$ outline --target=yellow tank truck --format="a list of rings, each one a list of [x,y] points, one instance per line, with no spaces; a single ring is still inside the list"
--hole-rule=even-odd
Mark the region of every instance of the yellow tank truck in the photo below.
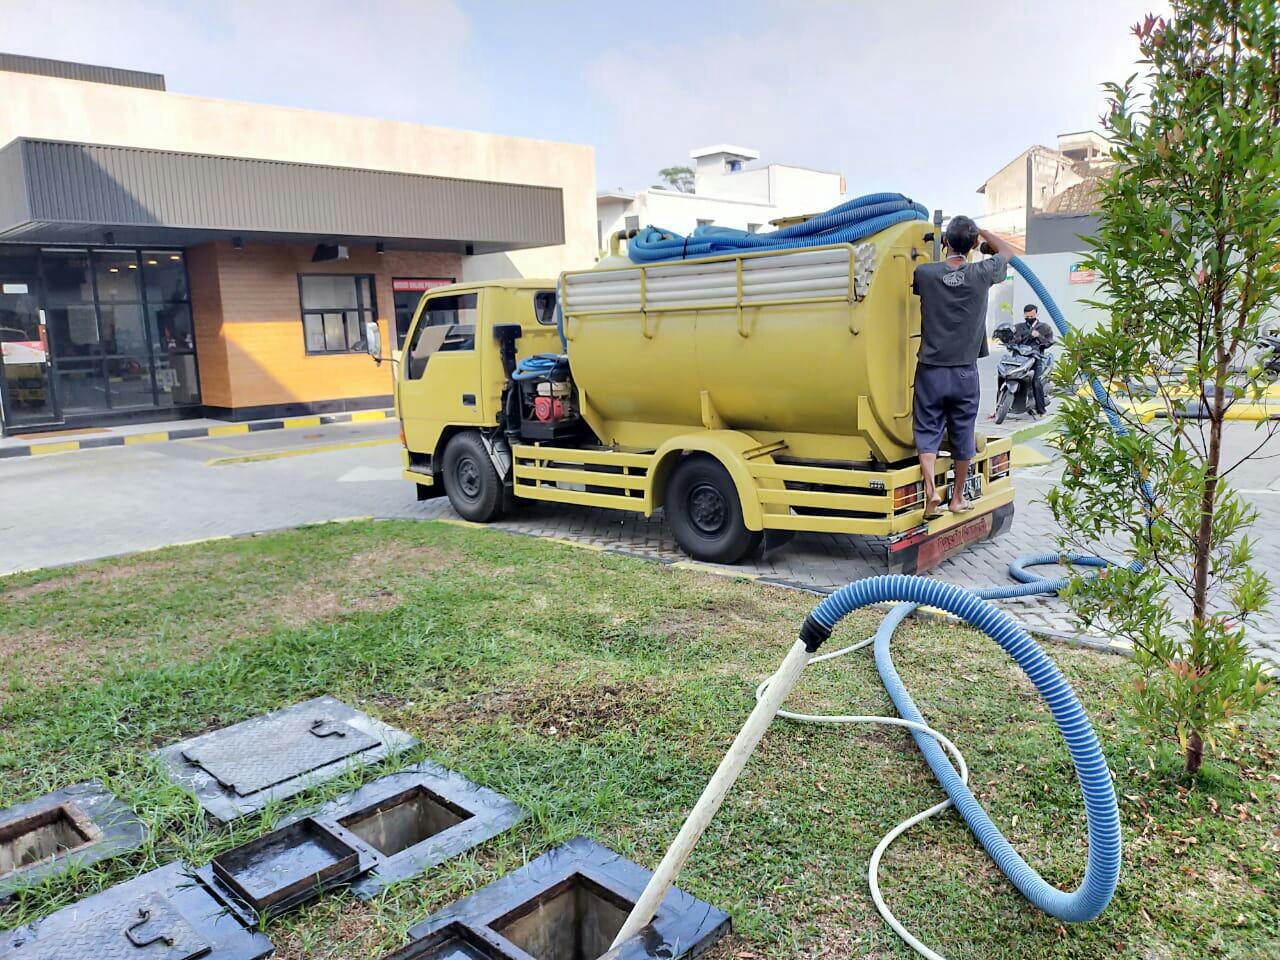
[[[928,222],[898,223],[859,244],[744,253],[637,266],[619,253],[624,234],[611,238],[611,253],[593,269],[565,272],[557,282],[524,280],[451,285],[427,292],[419,304],[395,378],[395,406],[402,423],[404,477],[417,485],[419,499],[446,494],[461,517],[488,523],[528,499],[652,514],[661,507],[678,543],[692,558],[736,564],[759,549],[766,532],[824,532],[881,538],[891,570],[922,572],[969,543],[1004,532],[1014,514],[1009,439],[982,440],[966,486],[976,511],[924,521],[923,485],[912,438],[912,388],[920,325],[919,302],[910,290],[914,265],[935,256]],[[949,458],[939,457],[937,483],[944,496],[954,481]],[[372,327],[367,341],[375,358],[381,351]]]

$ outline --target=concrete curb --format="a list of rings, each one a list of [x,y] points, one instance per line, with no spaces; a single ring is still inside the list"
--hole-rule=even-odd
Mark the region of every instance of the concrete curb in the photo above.
[[[226,437],[271,430],[312,428],[331,424],[381,421],[394,418],[394,412],[389,409],[373,410],[251,421],[207,427],[176,428],[171,430],[72,440],[55,441],[0,448],[0,459],[54,454],[101,448],[140,445],[191,439]]]

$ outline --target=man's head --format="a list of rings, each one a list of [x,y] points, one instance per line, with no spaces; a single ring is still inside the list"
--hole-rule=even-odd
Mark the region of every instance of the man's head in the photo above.
[[[1023,319],[1028,322],[1035,322],[1038,318],[1038,307],[1034,304],[1026,304],[1023,309]]]
[[[960,215],[951,218],[945,230],[943,238],[947,248],[954,254],[965,256],[977,243],[979,235],[977,224],[967,216]]]

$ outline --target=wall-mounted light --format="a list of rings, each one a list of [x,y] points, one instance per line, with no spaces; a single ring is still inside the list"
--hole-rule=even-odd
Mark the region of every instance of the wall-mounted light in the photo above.
[[[380,241],[375,243],[375,248],[376,254],[381,255],[385,254],[385,243]]]
[[[349,250],[346,245],[336,244],[317,244],[313,253],[312,262],[324,262],[349,259]]]
[[[468,256],[474,255],[474,248],[472,244],[467,244],[465,247],[465,254]]]
[[[242,237],[238,236],[233,236],[231,241],[232,249],[236,251],[242,251],[244,246]]]
[[[106,231],[103,236],[104,242],[107,245],[114,245],[115,241],[114,234],[112,231]]]

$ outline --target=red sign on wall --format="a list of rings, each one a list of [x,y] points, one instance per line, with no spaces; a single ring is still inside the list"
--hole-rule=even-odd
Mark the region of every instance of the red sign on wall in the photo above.
[[[453,278],[393,278],[392,283],[393,292],[422,292],[456,282]]]

